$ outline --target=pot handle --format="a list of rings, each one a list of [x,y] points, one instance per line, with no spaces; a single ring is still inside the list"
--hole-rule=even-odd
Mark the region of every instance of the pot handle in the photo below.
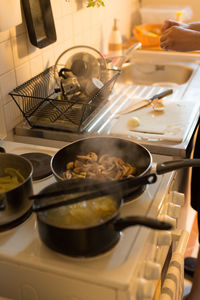
[[[0,196],[0,211],[5,210],[6,204],[6,194],[4,193],[3,192]]]
[[[156,169],[156,173],[159,174],[165,174],[165,173],[173,171],[181,168],[192,167],[200,167],[200,159],[183,159],[181,160],[176,160],[168,161],[161,163],[157,164]]]
[[[117,219],[114,223],[114,226],[117,231],[120,231],[128,227],[133,226],[139,225],[147,227],[152,229],[161,230],[171,230],[173,226],[169,223],[167,222],[161,221],[147,217],[141,216],[131,216],[122,218]]]

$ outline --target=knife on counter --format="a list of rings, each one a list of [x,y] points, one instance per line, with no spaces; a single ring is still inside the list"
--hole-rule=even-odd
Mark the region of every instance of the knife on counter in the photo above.
[[[155,95],[149,99],[145,99],[140,101],[139,102],[132,105],[116,114],[115,118],[118,118],[120,115],[129,113],[133,111],[137,110],[150,104],[153,100],[157,98],[158,99],[164,98],[164,97],[169,95],[173,93],[173,89],[169,89]]]

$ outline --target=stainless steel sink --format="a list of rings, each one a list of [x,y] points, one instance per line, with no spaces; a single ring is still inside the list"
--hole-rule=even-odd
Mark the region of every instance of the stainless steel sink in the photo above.
[[[126,84],[143,85],[167,85],[171,86],[180,85],[184,84],[190,79],[194,69],[186,64],[176,63],[147,63],[149,62],[141,63],[134,62],[132,63],[127,63],[123,65],[122,71],[123,71],[119,78],[118,82]]]

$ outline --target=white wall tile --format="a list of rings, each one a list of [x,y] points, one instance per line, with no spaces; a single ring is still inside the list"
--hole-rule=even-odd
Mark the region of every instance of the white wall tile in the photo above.
[[[33,77],[42,72],[43,70],[43,62],[42,55],[38,55],[40,56],[34,57],[34,58],[30,60],[31,76],[32,77]]]
[[[85,31],[89,32],[91,30],[92,26],[93,25],[91,21],[92,21],[91,14],[92,16],[92,11],[90,9],[92,8],[86,8],[82,10],[82,22],[81,27],[82,25],[82,30]],[[97,14],[97,18],[99,15],[100,14]],[[101,10],[102,9],[98,10],[101,11]]]
[[[61,0],[51,0],[51,5],[53,14],[54,20],[56,19],[60,19],[62,15],[62,9]]]
[[[0,43],[0,75],[13,69],[14,68],[13,57],[11,48],[11,44],[10,40],[7,40],[7,41]]]
[[[134,22],[132,19],[136,10],[138,10],[138,0],[126,0],[126,6],[124,0],[105,0],[105,7],[95,8],[86,8],[86,4],[85,0],[51,0],[53,13],[57,35],[57,41],[42,49],[37,48],[30,43],[25,21],[23,14],[23,23],[18,26],[0,34],[0,96],[4,100],[0,102],[0,106],[5,109],[7,126],[10,130],[22,117],[14,101],[10,101],[7,94],[12,89],[28,80],[33,76],[39,73],[48,67],[55,64],[56,60],[62,52],[76,45],[82,44],[91,46],[106,54],[109,36],[113,23],[113,18],[116,17],[120,19],[120,29],[125,38],[129,37],[131,33],[131,27]]]
[[[12,47],[13,51],[14,63],[15,67],[17,67],[24,63],[28,60],[28,49],[27,45],[26,34],[23,34],[14,38],[11,38]]]
[[[6,73],[2,75],[1,74],[0,81],[1,99],[3,99],[3,103],[5,104],[9,102],[10,101],[12,101],[11,96],[8,95],[8,93],[14,89],[17,85],[15,71],[13,70],[11,71]]]
[[[57,38],[57,42],[59,42],[59,43],[63,41],[63,31],[64,29],[62,25],[62,19],[57,19],[55,22],[56,32]]]
[[[17,86],[18,86],[25,82],[31,78],[31,75],[30,62],[27,62],[22,65],[16,68],[16,76]]]
[[[51,66],[55,64],[55,59],[54,50],[52,46],[49,50],[50,51],[45,51],[42,55],[43,65],[43,69],[46,69]]]
[[[8,29],[7,31],[0,32],[0,43],[9,39],[10,38],[10,34]]]
[[[73,21],[74,35],[81,35],[83,32],[85,27],[84,20],[84,10],[80,10],[75,14],[73,16]]]
[[[74,37],[69,38],[71,37],[69,37],[65,42],[64,40],[63,47],[64,51],[74,46]],[[59,57],[55,57],[56,59]]]
[[[61,43],[58,43],[54,48],[54,54],[56,59],[57,61],[57,59],[66,49],[66,48],[65,44]]]
[[[10,29],[10,34],[12,38],[13,38],[26,33],[26,27],[25,20],[23,20],[23,23],[17,26]]]
[[[6,137],[7,136],[7,132],[5,122],[4,113],[3,106],[0,105],[0,139],[2,139]],[[0,104],[2,103],[2,99],[0,97]]]
[[[101,24],[103,20],[103,23],[105,23],[106,17],[106,13],[107,11],[105,7],[101,7],[103,8],[91,8],[85,9],[89,11],[90,15],[91,23],[93,27],[95,24],[99,24],[99,23]]]
[[[62,16],[65,16],[69,14],[75,13],[77,9],[77,4],[75,0],[60,0],[61,8],[61,12]]]
[[[26,33],[26,38],[28,53],[28,59],[30,59],[30,60],[35,57],[41,54],[42,54],[42,49],[39,48],[34,46],[35,45],[32,45],[27,34]]]
[[[17,106],[14,102],[10,102],[3,106],[4,110],[5,120],[7,132],[11,131],[14,126],[18,123],[21,116],[21,113]]]
[[[62,20],[62,25],[61,25],[63,29],[63,40],[67,40],[72,39],[74,31],[73,24],[73,15],[71,14],[68,15],[63,17]]]

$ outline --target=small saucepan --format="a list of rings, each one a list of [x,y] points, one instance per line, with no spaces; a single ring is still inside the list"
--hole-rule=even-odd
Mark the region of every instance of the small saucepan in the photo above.
[[[32,201],[29,200],[29,196],[33,194],[32,178],[33,168],[32,164],[26,159],[18,155],[7,153],[0,153],[0,190],[0,231],[7,229],[12,228],[16,222],[17,222],[32,210]],[[16,177],[19,181],[12,187],[8,188],[9,184],[15,180]],[[12,180],[9,183],[9,178]]]
[[[42,241],[50,248],[63,254],[75,257],[91,257],[105,252],[112,248],[118,241],[120,237],[120,231],[128,227],[138,225],[145,226],[149,228],[160,230],[169,230],[172,228],[171,224],[157,220],[142,216],[132,216],[120,218],[120,209],[123,204],[123,200],[117,194],[112,194],[112,195],[100,197],[92,200],[82,202],[77,205],[65,206],[37,212],[37,219],[39,234]],[[65,189],[66,185],[73,186],[73,180],[67,180],[54,183],[43,189],[41,192],[45,194]],[[80,180],[80,186],[82,181]]]

